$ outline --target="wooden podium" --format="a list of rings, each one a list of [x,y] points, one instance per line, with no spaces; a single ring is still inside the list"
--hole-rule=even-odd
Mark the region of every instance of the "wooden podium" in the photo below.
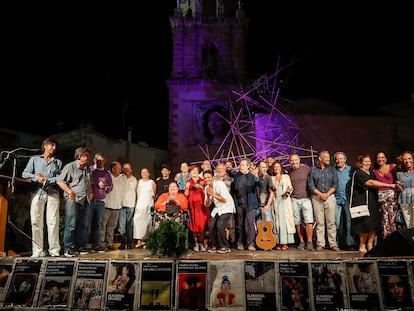
[[[7,241],[6,240],[6,236],[8,221],[8,210],[9,206],[8,204],[8,200],[11,196],[11,189],[9,185],[6,189],[2,183],[0,183],[0,257],[10,256],[14,257],[15,256],[19,256],[15,251],[5,248],[11,245],[6,245]],[[0,180],[12,180],[12,177],[3,175],[0,175]],[[24,179],[16,178],[15,181],[22,182],[26,183],[31,181],[28,179]]]
[[[8,202],[6,198],[0,193],[0,257],[4,257],[7,255],[6,252],[5,248],[6,244],[6,234],[7,226],[8,206]]]

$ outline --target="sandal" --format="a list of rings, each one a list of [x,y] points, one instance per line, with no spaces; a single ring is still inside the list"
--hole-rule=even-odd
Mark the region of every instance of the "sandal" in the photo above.
[[[146,244],[146,243],[142,241],[138,241],[136,245],[135,246],[136,249],[141,248],[143,248]]]
[[[279,250],[281,250],[281,248],[282,247],[278,246],[274,249]]]
[[[282,251],[287,251],[288,250],[288,246],[287,245],[283,245],[281,248]]]
[[[360,245],[359,250],[360,253],[363,254],[367,253],[367,249],[366,249],[365,245]]]

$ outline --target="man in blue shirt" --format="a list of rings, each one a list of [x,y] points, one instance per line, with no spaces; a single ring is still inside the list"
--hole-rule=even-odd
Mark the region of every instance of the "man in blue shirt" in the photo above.
[[[337,233],[335,220],[336,210],[336,201],[334,193],[338,187],[338,176],[334,167],[330,165],[330,153],[325,150],[319,152],[318,159],[318,163],[313,167],[312,167],[307,179],[308,186],[309,190],[312,195],[312,201],[315,217],[317,223],[316,228],[317,245],[316,250],[319,251],[324,250],[326,245],[325,238],[325,223],[328,239],[328,243],[331,250],[336,251],[340,251],[340,250],[337,244]]]
[[[335,166],[338,176],[338,187],[335,193],[336,201],[336,216],[337,238],[338,245],[345,249],[352,250],[356,250],[358,249],[355,241],[351,233],[351,220],[349,206],[349,201],[351,181],[352,175],[354,171],[354,168],[347,164],[347,155],[343,152],[336,152],[334,155]]]
[[[56,177],[60,174],[62,166],[62,161],[54,157],[57,145],[55,140],[51,138],[45,138],[42,143],[43,154],[34,156],[30,158],[22,174],[22,178],[30,178],[34,186],[34,195],[31,202],[30,214],[32,233],[32,257],[42,257],[48,255],[56,257],[60,255],[59,230],[59,222],[60,194],[56,182]],[[45,249],[44,238],[45,220],[47,227],[48,250]]]

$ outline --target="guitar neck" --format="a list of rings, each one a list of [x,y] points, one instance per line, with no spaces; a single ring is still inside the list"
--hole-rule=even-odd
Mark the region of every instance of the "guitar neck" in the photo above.
[[[265,224],[267,220],[266,214],[267,213],[263,212],[263,207],[261,212],[262,218],[262,223]]]

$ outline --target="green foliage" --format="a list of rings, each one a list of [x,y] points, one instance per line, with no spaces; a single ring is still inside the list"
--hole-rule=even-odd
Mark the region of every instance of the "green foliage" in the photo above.
[[[175,221],[169,220],[165,220],[160,223],[158,228],[150,233],[148,237],[147,244],[147,249],[149,249],[153,255],[161,257],[165,257],[178,258],[184,255],[188,252],[188,232],[186,228],[181,224]]]

